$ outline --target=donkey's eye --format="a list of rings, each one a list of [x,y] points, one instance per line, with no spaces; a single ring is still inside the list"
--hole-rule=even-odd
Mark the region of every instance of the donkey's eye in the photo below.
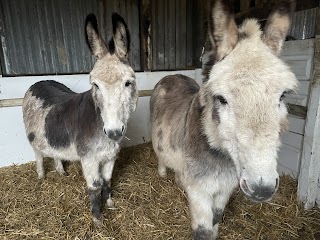
[[[284,91],[280,97],[280,102],[283,101],[284,97],[285,99],[286,94],[290,93],[288,92],[290,91]]]
[[[131,85],[131,81],[127,80],[125,84],[126,88],[127,87]]]
[[[215,100],[216,98],[220,103],[220,104],[224,105],[228,104],[228,103],[224,97],[220,95],[216,95],[218,96],[215,96]]]
[[[99,89],[98,85],[95,83],[93,83],[93,86],[98,89]]]

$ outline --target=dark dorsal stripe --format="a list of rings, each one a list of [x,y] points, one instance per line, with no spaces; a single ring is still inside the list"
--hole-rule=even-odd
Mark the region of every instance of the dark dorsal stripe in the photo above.
[[[48,81],[41,81],[36,83],[30,87],[31,94],[37,98],[43,101],[43,106],[44,108],[58,103],[60,102],[64,102],[77,94],[64,85],[55,81],[51,80],[46,80]]]

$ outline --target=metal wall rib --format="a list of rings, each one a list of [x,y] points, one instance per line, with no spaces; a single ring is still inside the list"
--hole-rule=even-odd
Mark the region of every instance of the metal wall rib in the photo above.
[[[172,70],[193,68],[201,66],[199,59],[201,55],[201,50],[205,42],[205,34],[204,25],[206,18],[207,11],[206,13],[207,0],[190,1],[188,0],[163,0],[159,1],[155,0],[151,0],[151,8],[152,52],[152,70]]]

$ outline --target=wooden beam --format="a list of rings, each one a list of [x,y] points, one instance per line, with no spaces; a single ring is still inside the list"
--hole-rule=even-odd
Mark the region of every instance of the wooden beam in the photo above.
[[[23,98],[16,98],[14,99],[1,99],[0,102],[0,108],[6,107],[10,107],[21,106],[23,101]]]
[[[11,107],[22,106],[23,100],[23,98],[16,98],[12,99],[0,99],[0,108],[9,107]],[[138,94],[139,94],[139,97],[147,97],[152,95],[153,91],[154,90],[140,90]]]
[[[151,96],[153,92],[153,90],[140,90],[139,93],[139,97],[144,97]]]

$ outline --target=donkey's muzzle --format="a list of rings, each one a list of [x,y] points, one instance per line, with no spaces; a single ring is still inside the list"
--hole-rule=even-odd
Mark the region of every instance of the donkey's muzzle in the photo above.
[[[248,197],[252,200],[258,202],[263,202],[271,200],[271,199],[277,190],[279,186],[279,179],[277,178],[276,180],[276,184],[272,186],[268,185],[264,185],[261,180],[260,184],[253,184],[249,185],[246,180],[242,180],[242,181],[240,184],[240,186],[242,190],[245,194]]]
[[[121,139],[123,135],[123,130],[121,129],[115,129],[113,130],[107,130],[109,131],[104,130],[105,133],[108,137],[109,138],[115,141],[117,141]]]

